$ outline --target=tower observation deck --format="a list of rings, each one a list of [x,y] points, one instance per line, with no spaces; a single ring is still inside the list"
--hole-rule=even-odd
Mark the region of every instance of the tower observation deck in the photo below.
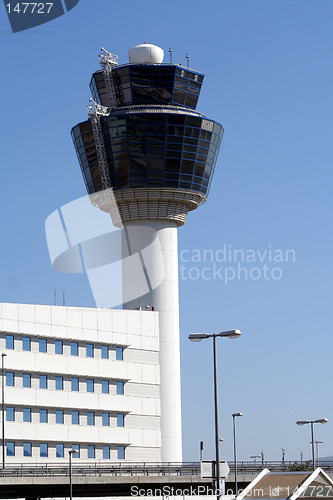
[[[161,461],[182,461],[181,430],[181,404],[180,381],[178,273],[177,228],[185,223],[188,213],[206,201],[213,175],[223,133],[222,126],[195,110],[204,77],[202,73],[177,64],[163,63],[163,50],[153,45],[143,44],[129,50],[130,63],[117,65],[117,58],[106,52],[100,55],[101,69],[92,75],[90,87],[94,103],[89,112],[89,119],[73,127],[72,136],[88,193],[93,203],[102,210],[110,213],[114,224],[122,229],[122,269],[123,309],[139,309],[142,305],[159,311],[160,347],[161,427]],[[127,264],[127,257],[143,250],[142,272],[134,276]],[[111,189],[115,204],[109,203],[106,194]],[[144,262],[150,262],[150,272],[148,277]],[[147,281],[149,291],[143,295],[141,291],[146,289]],[[154,244],[158,236],[159,252]],[[133,289],[138,299],[126,299],[133,296]],[[160,267],[164,268],[162,281]]]

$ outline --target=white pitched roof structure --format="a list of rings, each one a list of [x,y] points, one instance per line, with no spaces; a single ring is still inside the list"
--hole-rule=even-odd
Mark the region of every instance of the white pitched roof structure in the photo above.
[[[311,472],[302,471],[298,472],[270,472],[269,469],[265,469],[237,496],[237,500],[241,500],[249,498],[254,499],[259,499],[263,500],[271,498],[289,500],[295,500],[299,498],[305,499],[310,499],[323,497],[327,499],[333,499],[333,481],[321,468],[317,468],[315,471]]]

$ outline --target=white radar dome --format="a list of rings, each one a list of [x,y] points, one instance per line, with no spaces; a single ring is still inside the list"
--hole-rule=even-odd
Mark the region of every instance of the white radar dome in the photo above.
[[[133,64],[162,64],[164,56],[164,51],[159,47],[155,45],[149,44],[141,44],[134,47],[129,50],[129,62]]]

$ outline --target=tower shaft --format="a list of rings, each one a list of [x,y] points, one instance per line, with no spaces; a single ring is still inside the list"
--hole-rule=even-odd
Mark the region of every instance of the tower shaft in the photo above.
[[[180,365],[179,346],[179,317],[177,227],[177,223],[163,220],[130,221],[125,223],[122,232],[123,292],[125,309],[152,308],[159,312],[159,342],[160,364],[161,437],[161,461],[182,461]],[[134,293],[138,297],[134,300],[127,301]],[[136,256],[137,261],[128,258],[132,256]]]

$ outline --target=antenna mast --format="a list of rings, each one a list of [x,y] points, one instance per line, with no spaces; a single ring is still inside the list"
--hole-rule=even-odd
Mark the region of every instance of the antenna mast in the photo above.
[[[108,116],[110,113],[110,108],[97,104],[91,97],[90,100],[94,105],[87,105],[87,110],[88,114],[92,127],[96,149],[97,159],[100,172],[101,176],[102,186],[103,190],[111,188],[111,182],[110,178],[106,152],[105,149],[103,136],[100,119],[101,119],[101,116]]]
[[[117,106],[116,97],[112,72],[113,67],[118,65],[118,56],[114,54],[109,53],[107,50],[102,47],[101,49],[103,52],[99,54],[99,61],[104,74],[105,83],[109,101],[109,106],[114,109]]]

